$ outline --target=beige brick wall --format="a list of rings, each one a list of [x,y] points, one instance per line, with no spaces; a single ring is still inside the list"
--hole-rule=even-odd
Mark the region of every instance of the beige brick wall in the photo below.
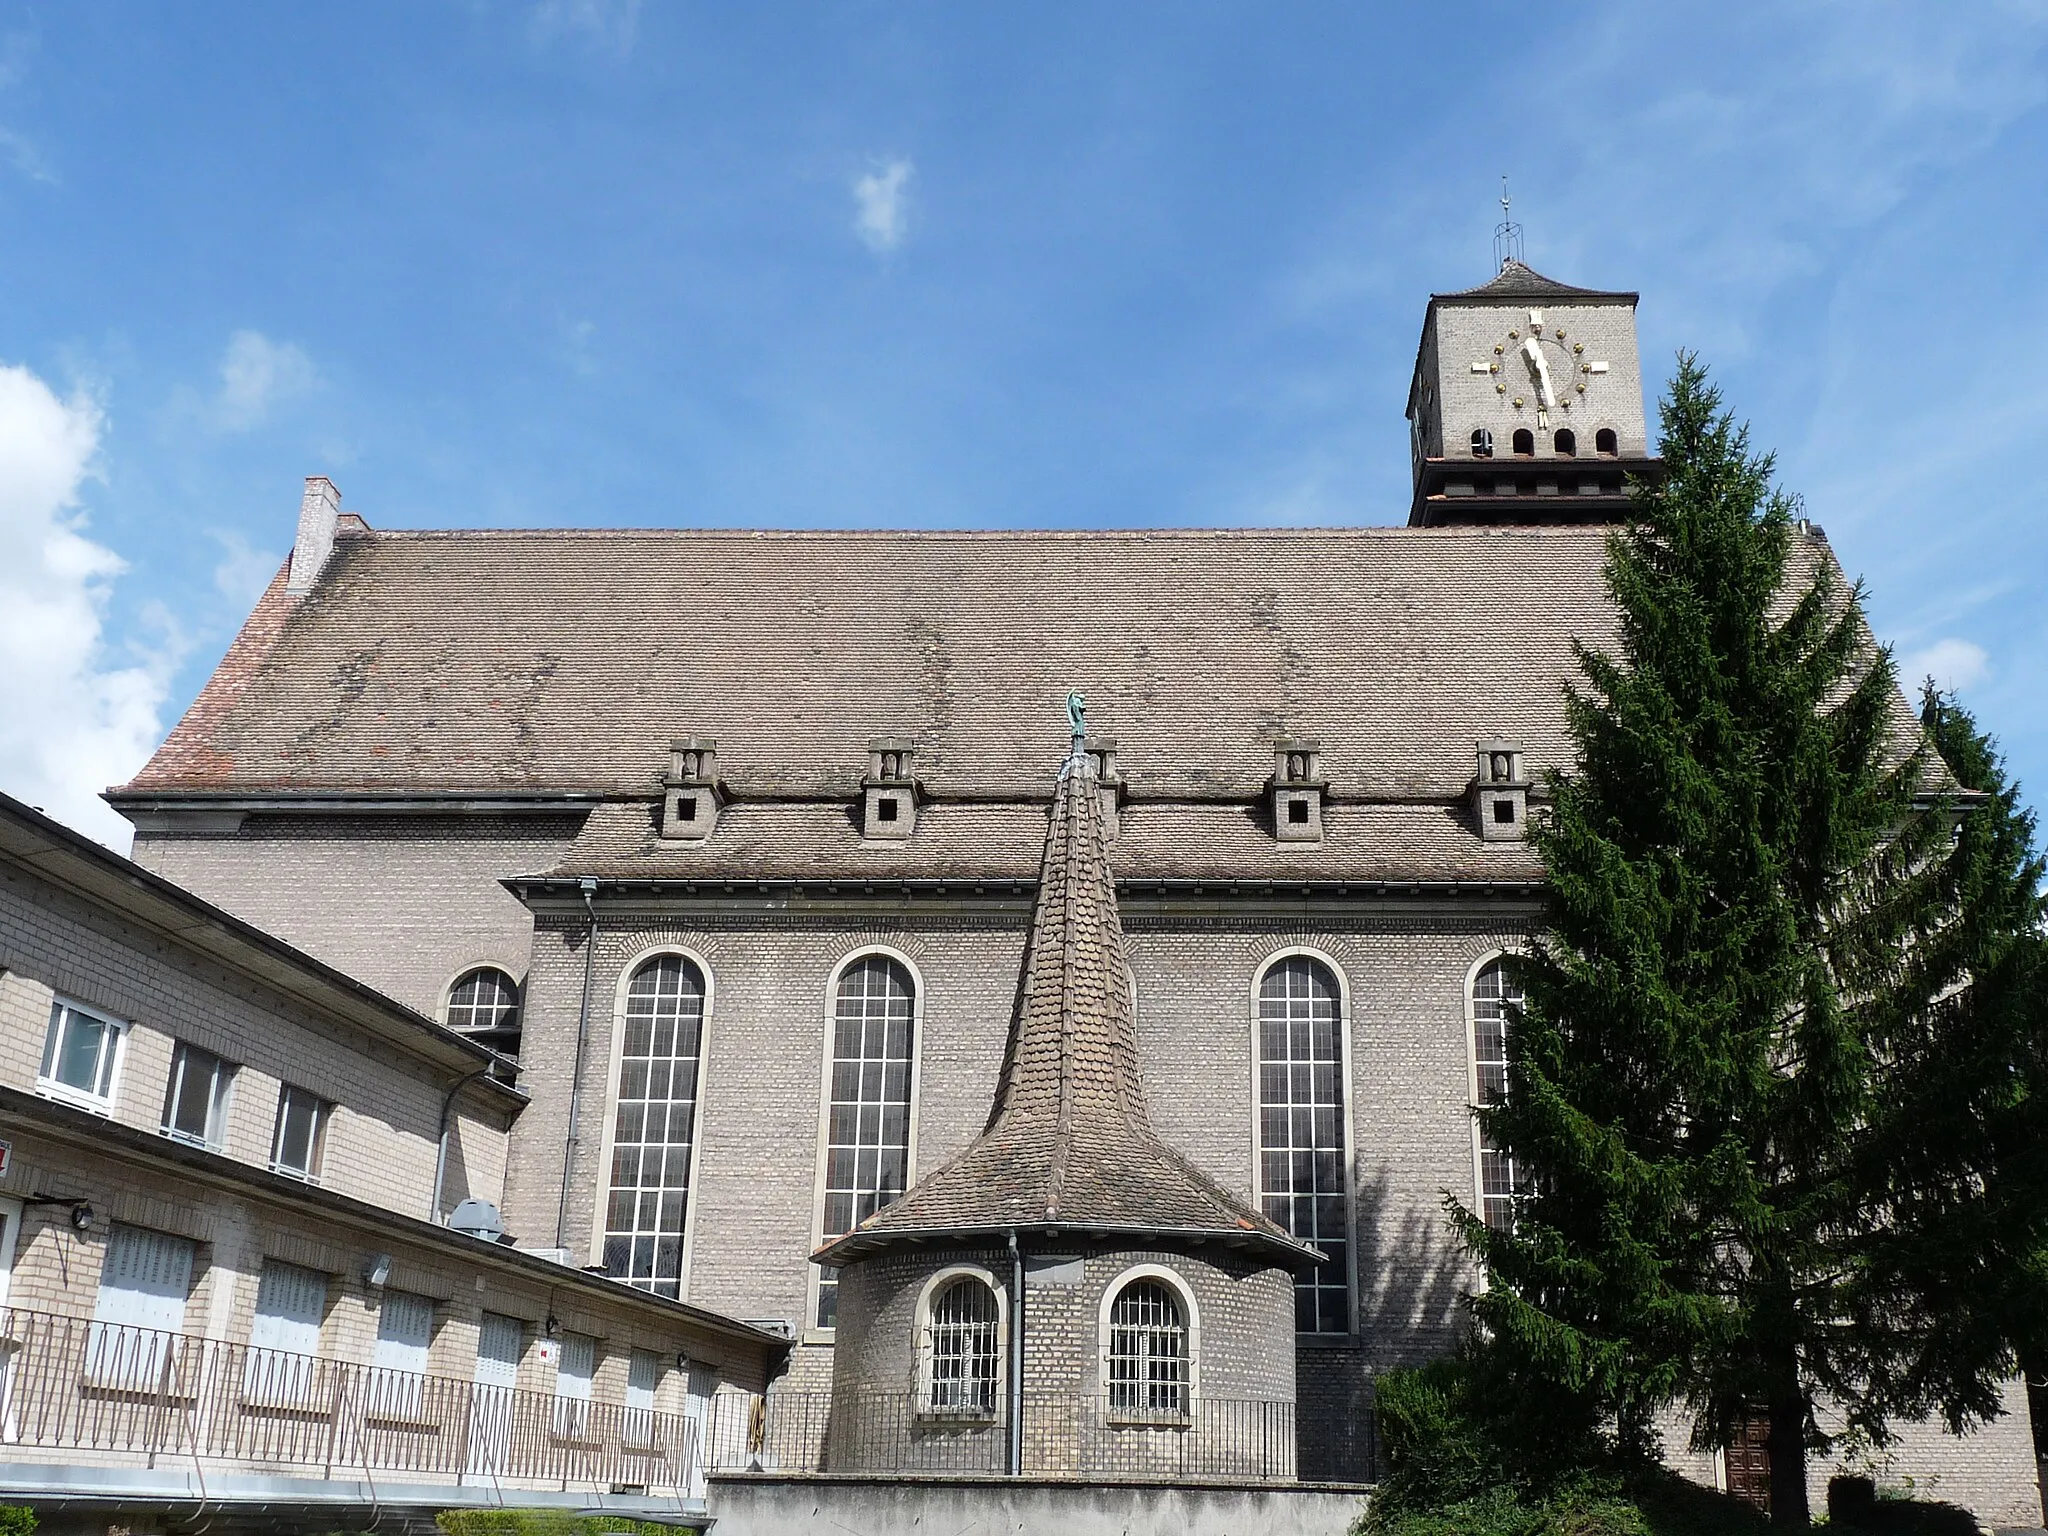
[[[85,904],[11,867],[0,876],[0,1083],[34,1092],[55,996],[67,998],[125,1023],[110,1111],[115,1121],[152,1132],[161,1124],[175,1043],[182,1039],[237,1064],[222,1151],[241,1162],[269,1166],[281,1086],[286,1081],[333,1102],[318,1175],[325,1187],[422,1218],[430,1202],[442,1100],[459,1073],[426,1063],[152,932]],[[466,1097],[448,1179],[449,1200],[471,1192],[496,1200],[502,1191],[505,1152],[504,1111],[485,1105],[473,1091]]]

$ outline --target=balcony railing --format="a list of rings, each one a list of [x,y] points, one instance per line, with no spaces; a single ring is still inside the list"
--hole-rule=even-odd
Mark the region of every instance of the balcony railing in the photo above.
[[[1023,1474],[1043,1478],[1253,1482],[1293,1480],[1297,1471],[1294,1404],[1282,1401],[1196,1398],[1186,1414],[1132,1414],[1099,1397],[1067,1393],[1026,1392],[1023,1407]],[[988,1415],[930,1410],[915,1393],[770,1392],[761,1405],[750,1435],[737,1435],[721,1417],[710,1436],[713,1470],[956,1475],[999,1475],[1008,1471],[1009,1405],[1002,1398]]]
[[[323,1478],[359,1471],[428,1482],[489,1483],[695,1496],[701,1494],[700,1424],[694,1417],[594,1403],[168,1333],[19,1310],[0,1311],[0,1443],[83,1453],[92,1461],[149,1464],[197,1459],[274,1469],[317,1468]]]

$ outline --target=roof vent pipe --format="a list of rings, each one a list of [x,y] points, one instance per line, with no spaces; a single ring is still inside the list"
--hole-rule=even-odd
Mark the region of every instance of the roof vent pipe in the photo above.
[[[340,510],[341,493],[328,477],[315,475],[306,478],[295,543],[292,551],[286,591],[300,595],[311,590],[332,553]]]

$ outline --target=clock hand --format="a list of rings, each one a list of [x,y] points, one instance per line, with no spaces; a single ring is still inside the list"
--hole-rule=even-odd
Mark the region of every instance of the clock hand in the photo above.
[[[1520,348],[1537,388],[1539,403],[1546,408],[1555,404],[1555,395],[1547,361],[1534,336],[1524,339]]]

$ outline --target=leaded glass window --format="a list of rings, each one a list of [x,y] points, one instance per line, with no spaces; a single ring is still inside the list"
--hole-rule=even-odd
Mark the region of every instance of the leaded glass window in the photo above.
[[[931,1304],[926,1343],[928,1367],[927,1409],[939,1413],[993,1414],[996,1402],[999,1353],[999,1309],[994,1291],[984,1280],[969,1275],[949,1282]]]
[[[665,955],[649,960],[634,973],[628,985],[615,1112],[604,1252],[605,1273],[644,1290],[672,1298],[680,1297],[684,1226],[690,1182],[705,993],[704,979],[696,965],[681,956]]]
[[[1326,1252],[1328,1261],[1295,1276],[1296,1326],[1299,1332],[1342,1333],[1348,1330],[1349,1247],[1347,1218],[1340,992],[1330,968],[1307,956],[1290,956],[1269,967],[1261,981],[1259,1003],[1260,1181],[1263,1212],[1295,1237]]]
[[[828,1243],[901,1196],[907,1185],[915,991],[908,968],[886,956],[870,955],[853,962],[842,975],[836,991],[821,1238]],[[829,1269],[821,1273],[815,1323],[823,1329],[836,1326],[837,1276]]]
[[[465,973],[450,990],[445,1019],[449,1027],[468,1035],[500,1053],[516,1057],[520,1048],[521,1013],[519,985],[508,973],[493,967],[481,967]]]
[[[1510,1017],[1522,1007],[1525,995],[1509,961],[1497,958],[1480,969],[1473,982],[1472,1011],[1476,1101],[1481,1107],[1502,1103],[1507,1095],[1507,1037]],[[1488,1226],[1504,1230],[1512,1225],[1514,1200],[1523,1192],[1523,1183],[1511,1155],[1491,1144],[1482,1126],[1478,1136],[1481,1213]]]
[[[1106,1382],[1108,1407],[1113,1414],[1184,1414],[1188,1411],[1190,1355],[1185,1317],[1179,1300],[1171,1288],[1160,1281],[1141,1279],[1128,1284],[1117,1296],[1110,1311]]]

